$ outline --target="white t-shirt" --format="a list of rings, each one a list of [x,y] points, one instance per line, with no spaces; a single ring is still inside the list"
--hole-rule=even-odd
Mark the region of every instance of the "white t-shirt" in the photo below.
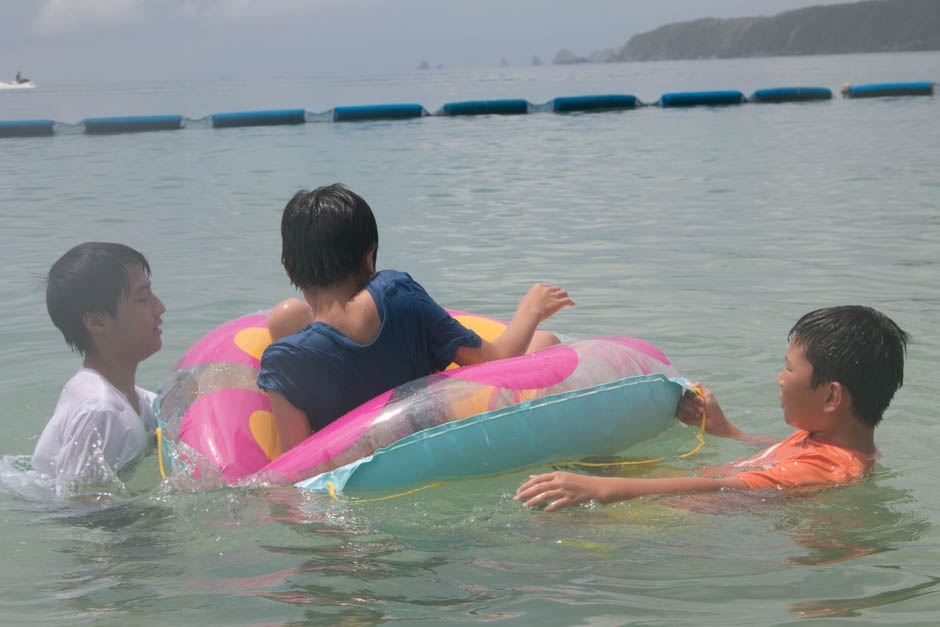
[[[69,492],[73,481],[109,483],[117,479],[117,472],[132,469],[137,460],[148,452],[154,441],[154,430],[157,425],[152,405],[155,395],[136,386],[140,413],[136,412],[123,394],[94,369],[82,368],[64,386],[52,417],[45,427],[37,443],[32,460],[33,469],[56,479],[57,494]]]

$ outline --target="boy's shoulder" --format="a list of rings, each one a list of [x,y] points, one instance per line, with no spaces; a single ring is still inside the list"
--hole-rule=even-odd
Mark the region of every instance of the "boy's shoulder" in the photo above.
[[[805,430],[797,430],[785,439],[765,449],[753,456],[736,461],[734,465],[738,467],[743,467],[757,465],[764,465],[806,456],[821,456],[839,459],[850,459],[873,460],[878,456],[868,455],[860,451],[832,442],[820,438],[812,433]]]
[[[112,410],[117,411],[121,409],[122,395],[98,372],[89,368],[82,368],[72,376],[62,389],[57,406],[57,415],[60,407],[64,409],[69,407],[73,412],[81,410]]]
[[[430,298],[425,288],[408,273],[396,270],[386,269],[375,274],[366,285],[366,289],[376,298],[392,298],[399,297],[407,299],[417,299],[423,301]]]
[[[152,406],[155,396],[153,392],[136,387],[139,412],[135,411],[128,399],[98,372],[88,368],[82,368],[64,385],[50,423],[65,431],[74,430],[89,422],[105,422],[115,417],[126,415],[137,415],[143,420],[145,428],[156,423]]]
[[[380,317],[384,317],[386,310],[394,312],[399,311],[402,307],[409,311],[414,307],[427,302],[430,298],[425,289],[406,272],[388,269],[376,273],[366,285],[366,289],[371,295],[379,310]]]
[[[385,269],[377,272],[368,283],[369,286],[373,286],[379,288],[385,288],[399,286],[408,286],[412,284],[419,285],[408,273],[392,269]]]
[[[736,461],[732,465],[738,476],[752,489],[769,487],[830,484],[842,484],[857,480],[871,468],[877,456],[871,456],[859,451],[814,437],[812,433],[800,430],[778,443],[751,457]]]
[[[155,396],[152,392],[136,387],[140,412],[135,411],[130,402],[98,372],[83,367],[64,386],[52,417],[44,428],[36,445],[32,458],[32,466],[43,474],[65,480],[96,475],[100,473],[121,470],[147,450],[157,423],[152,404]]]
[[[82,434],[105,431],[112,418],[120,413],[120,394],[113,390],[104,377],[92,369],[82,368],[69,379],[62,389],[52,416],[43,429],[34,451],[33,458],[33,466],[51,475],[55,475],[55,460],[61,456],[60,450],[69,443],[82,439]]]

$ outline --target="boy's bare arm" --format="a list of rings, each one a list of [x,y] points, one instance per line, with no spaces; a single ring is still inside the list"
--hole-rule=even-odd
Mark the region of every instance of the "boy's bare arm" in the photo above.
[[[523,501],[525,506],[530,507],[549,503],[544,511],[553,511],[566,507],[571,507],[593,500],[606,504],[648,495],[702,492],[712,492],[724,489],[748,489],[743,480],[734,477],[723,479],[692,477],[653,479],[641,479],[587,476],[562,471],[531,476],[517,491],[514,499]]]
[[[519,356],[525,353],[539,324],[566,306],[576,305],[566,291],[558,287],[541,284],[535,284],[519,302],[515,315],[501,335],[492,342],[485,341],[478,347],[461,346],[457,350],[454,361],[462,366]]]
[[[702,396],[688,390],[681,398],[676,411],[676,418],[682,422],[695,426],[700,426],[703,410],[706,416],[705,431],[711,435],[739,439],[757,444],[761,446],[768,446],[780,441],[770,436],[747,434],[741,431],[726,418],[713,393],[700,382],[695,382],[692,386],[702,391]]]
[[[723,489],[747,489],[745,482],[737,477],[723,478],[690,477],[643,479],[589,476],[565,472],[554,472],[532,476],[518,488],[515,498],[529,507],[547,504],[546,512],[574,506],[593,500],[609,503],[650,495],[713,492]],[[773,438],[744,434],[726,418],[712,392],[701,383],[692,384],[702,392],[701,396],[688,390],[681,398],[675,414],[680,421],[696,426],[701,424],[702,412],[705,411],[705,431],[712,435],[740,439],[765,444],[776,442]]]
[[[304,440],[312,434],[310,423],[306,413],[296,407],[280,394],[272,390],[266,390],[273,414],[278,444],[278,456],[286,452]]]

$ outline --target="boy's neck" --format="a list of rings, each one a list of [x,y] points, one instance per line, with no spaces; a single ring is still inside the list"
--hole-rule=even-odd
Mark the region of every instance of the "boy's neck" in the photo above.
[[[830,429],[823,431],[816,431],[811,434],[818,438],[844,447],[853,449],[869,455],[874,455],[876,451],[874,439],[874,428],[865,425],[852,414],[845,416],[843,420],[839,421]]]
[[[124,395],[135,411],[139,410],[135,383],[137,363],[122,363],[120,359],[109,358],[96,351],[87,352],[83,361],[83,367],[95,370]]]
[[[314,314],[314,321],[329,325],[355,343],[362,345],[372,342],[381,330],[381,323],[376,304],[372,296],[364,287],[369,278],[363,280],[352,280],[331,286],[314,293],[310,290],[305,290],[304,295]]]
[[[366,277],[352,277],[344,281],[320,289],[310,288],[303,291],[304,298],[310,306],[316,320],[325,322],[338,312],[343,312],[347,307],[363,290],[371,276]]]

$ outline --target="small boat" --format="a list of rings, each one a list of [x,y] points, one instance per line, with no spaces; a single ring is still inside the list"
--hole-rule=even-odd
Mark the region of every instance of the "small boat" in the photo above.
[[[21,83],[11,82],[0,82],[0,89],[26,89],[35,88],[36,84],[32,81],[26,81]]]
[[[30,79],[22,76],[20,71],[18,71],[14,80],[7,82],[0,81],[0,89],[26,89],[35,88],[36,84]]]

